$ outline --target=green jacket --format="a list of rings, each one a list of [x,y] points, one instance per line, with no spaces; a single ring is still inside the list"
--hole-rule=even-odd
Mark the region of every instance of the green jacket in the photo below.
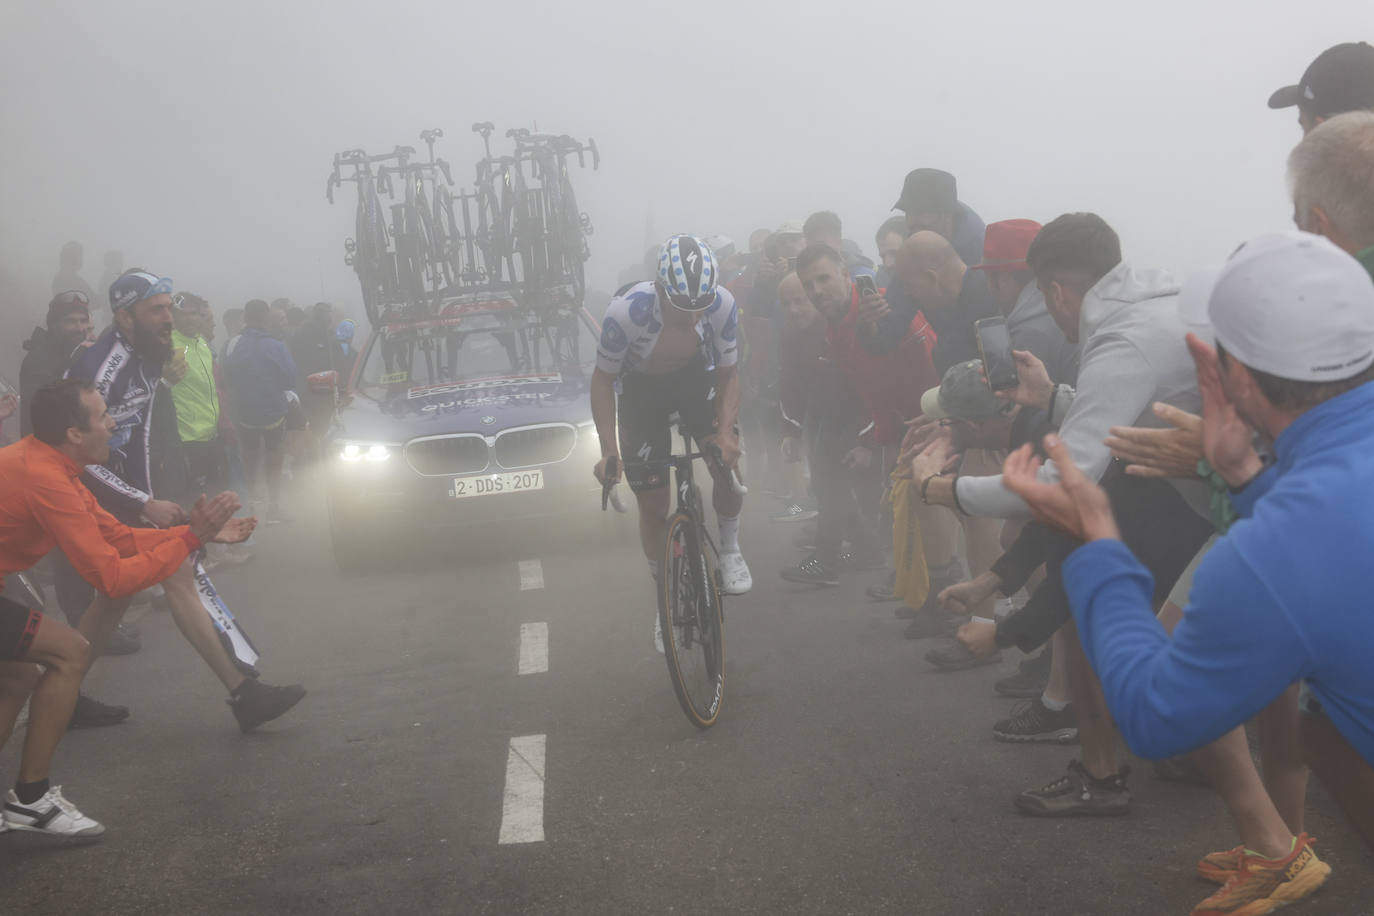
[[[172,335],[174,348],[185,347],[188,371],[185,377],[171,388],[175,407],[180,437],[183,442],[209,442],[218,434],[219,404],[213,369],[213,351],[202,337],[188,337],[175,330]]]

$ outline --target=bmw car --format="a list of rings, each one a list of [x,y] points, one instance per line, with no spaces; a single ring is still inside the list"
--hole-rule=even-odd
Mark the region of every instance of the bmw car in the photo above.
[[[344,568],[375,562],[382,546],[408,534],[546,519],[552,516],[580,516],[582,524],[593,524],[600,507],[590,470],[600,454],[590,410],[588,386],[595,358],[596,322],[582,307],[547,325],[509,299],[482,298],[447,305],[436,319],[382,321],[364,344],[349,386],[351,396],[340,410],[331,438],[327,487],[330,531],[336,560]]]

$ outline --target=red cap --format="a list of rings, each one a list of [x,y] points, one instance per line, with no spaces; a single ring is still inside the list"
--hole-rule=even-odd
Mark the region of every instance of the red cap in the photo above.
[[[1000,271],[1019,271],[1028,269],[1026,256],[1032,242],[1041,229],[1041,223],[1026,219],[1010,219],[987,225],[985,234],[983,263],[969,268],[975,270]]]

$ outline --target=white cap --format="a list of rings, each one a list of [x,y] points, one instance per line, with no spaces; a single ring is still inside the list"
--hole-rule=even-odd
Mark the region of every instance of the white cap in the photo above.
[[[1179,305],[1182,321],[1200,331],[1210,325],[1213,336],[1233,358],[1247,367],[1287,380],[1310,382],[1336,381],[1355,376],[1374,363],[1374,282],[1359,262],[1324,237],[1296,230],[1259,236],[1239,247],[1224,264],[1200,270],[1183,285]]]

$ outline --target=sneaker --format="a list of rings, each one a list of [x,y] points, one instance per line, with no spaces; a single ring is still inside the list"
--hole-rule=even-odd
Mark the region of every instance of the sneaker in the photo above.
[[[949,634],[947,616],[924,608],[913,609],[909,624],[904,631],[904,638],[909,639],[923,639],[944,636]]]
[[[1044,703],[1041,697],[1035,697],[1013,710],[1012,715],[993,724],[993,733],[996,740],[1015,743],[1040,743],[1071,744],[1079,742],[1075,715],[1070,704],[1060,711],[1052,711]]]
[[[246,734],[255,728],[284,714],[297,704],[306,694],[305,688],[299,685],[271,686],[249,677],[244,680],[237,693],[228,702],[242,732]]]
[[[661,621],[659,616],[655,613],[654,622],[654,628],[653,641],[656,652],[661,655],[666,655],[661,626]]]
[[[750,591],[752,587],[752,577],[744,558],[740,552],[721,554],[719,559],[722,576],[722,589],[726,595],[741,595]]]
[[[827,586],[839,586],[839,575],[837,570],[821,561],[815,554],[796,566],[786,567],[779,572],[784,580],[796,583]]]
[[[1227,850],[1210,853],[1198,861],[1196,869],[1199,877],[1217,884],[1224,885],[1235,874],[1241,870],[1244,858],[1244,845]]]
[[[141,643],[137,636],[121,623],[110,636],[108,641],[101,654],[108,656],[122,656],[137,653],[141,648]]]
[[[987,665],[1000,663],[1002,656],[1000,650],[987,656],[976,656],[961,643],[956,640],[949,645],[926,652],[925,659],[939,671],[948,672],[966,670]]]
[[[79,838],[93,838],[104,834],[104,826],[86,816],[62,796],[60,786],[52,786],[41,799],[31,804],[21,804],[12,789],[7,793],[3,814],[5,826],[10,830]]]
[[[818,514],[818,510],[804,507],[796,503],[788,505],[782,512],[770,517],[770,521],[777,523],[803,522],[816,518]]]
[[[1297,837],[1292,852],[1279,859],[1268,859],[1243,853],[1240,868],[1228,878],[1222,888],[1198,905],[1193,911],[1194,916],[1261,916],[1309,896],[1324,884],[1331,871],[1330,866],[1320,860],[1313,851],[1311,838],[1305,833]]]
[[[1000,696],[1027,699],[1040,696],[1048,684],[1051,654],[1049,648],[1021,662],[1017,673],[1001,679],[994,683],[994,689]]]
[[[1118,773],[1105,779],[1098,779],[1090,775],[1079,761],[1071,760],[1065,776],[1037,790],[1027,790],[1016,797],[1014,803],[1017,809],[1027,815],[1047,817],[1072,816],[1111,816],[1128,814],[1130,809],[1130,794],[1125,782],[1130,767],[1123,766]]]
[[[122,706],[105,704],[95,700],[84,694],[79,694],[68,726],[68,730],[109,726],[120,724],[128,718],[130,713],[129,708]]]

